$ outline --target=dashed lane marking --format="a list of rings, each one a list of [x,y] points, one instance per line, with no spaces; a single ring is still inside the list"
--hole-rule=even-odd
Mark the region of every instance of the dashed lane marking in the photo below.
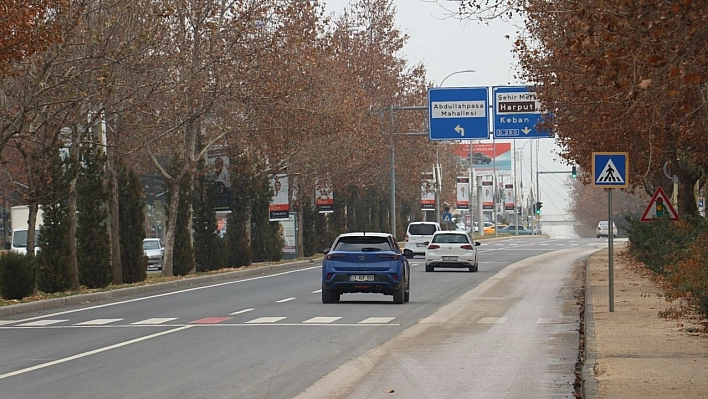
[[[229,315],[236,315],[246,313],[255,310],[254,308],[247,308],[249,309],[245,309],[238,311],[230,313]]]
[[[122,320],[124,319],[95,319],[93,320],[86,321],[78,323],[74,325],[81,326],[90,326],[105,325],[117,322]]]
[[[278,322],[278,321],[286,319],[286,317],[259,317],[261,318],[254,319],[246,322],[246,324],[270,324]]]
[[[175,320],[177,320],[177,318],[152,318],[148,319],[132,323],[130,324],[135,325],[158,325],[166,323]]]
[[[370,317],[366,319],[358,323],[361,324],[385,324],[395,319],[395,317]]]
[[[508,318],[504,317],[482,317],[478,322],[478,323],[483,324],[502,324],[506,322]]]
[[[314,317],[312,318],[304,321],[302,322],[306,324],[309,323],[316,323],[323,324],[332,323],[337,320],[341,319],[343,317]]]
[[[294,297],[289,297],[291,298],[280,299],[282,300],[277,300],[276,303],[282,303],[291,301],[297,299]]]
[[[20,324],[17,326],[22,327],[30,327],[43,326],[47,326],[64,322],[68,322],[69,320],[47,319],[43,320],[39,320],[31,322]]]

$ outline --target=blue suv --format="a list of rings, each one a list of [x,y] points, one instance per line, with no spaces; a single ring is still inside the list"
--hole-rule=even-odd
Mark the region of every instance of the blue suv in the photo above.
[[[402,251],[393,236],[388,233],[357,232],[341,234],[335,239],[332,246],[324,251],[325,255],[322,266],[322,303],[329,303],[338,302],[342,293],[379,293],[393,296],[393,302],[399,304],[409,301],[410,289],[410,266],[406,255],[411,255],[409,250]]]

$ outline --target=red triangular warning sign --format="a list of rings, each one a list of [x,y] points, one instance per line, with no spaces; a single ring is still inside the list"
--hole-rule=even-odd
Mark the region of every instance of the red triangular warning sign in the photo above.
[[[645,210],[640,220],[644,222],[652,221],[658,218],[669,218],[674,221],[678,220],[678,215],[668,198],[661,187],[658,187],[653,195],[649,204]]]

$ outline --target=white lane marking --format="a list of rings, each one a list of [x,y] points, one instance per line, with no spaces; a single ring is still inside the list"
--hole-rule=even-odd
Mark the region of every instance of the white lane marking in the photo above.
[[[322,324],[331,323],[342,318],[343,317],[313,317],[313,318],[303,321],[303,323],[318,323]]]
[[[502,324],[506,322],[507,321],[507,317],[482,317],[478,322],[478,323],[485,324]]]
[[[13,320],[0,320],[0,326],[14,323],[16,322]]]
[[[123,320],[124,319],[93,319],[95,320],[91,320],[78,323],[75,323],[75,325],[80,326],[85,326],[89,325],[93,326],[98,325],[105,325],[109,324]]]
[[[13,322],[20,323],[27,322],[35,320],[67,314],[80,312],[136,302],[186,293],[217,287],[253,281],[281,276],[294,273],[309,271],[315,269],[321,270],[321,265],[306,268],[287,271],[270,275],[258,276],[241,280],[231,281],[180,290],[137,298],[121,301],[108,303],[89,307],[58,312],[46,315],[32,317],[15,321]]]
[[[291,298],[280,299],[282,300],[277,300],[276,303],[283,303],[291,301],[297,299],[294,297],[289,297]]]
[[[170,321],[177,320],[177,318],[152,318],[148,319],[132,323],[130,324],[135,325],[157,325],[166,323]]]
[[[161,336],[184,330],[194,326],[188,325],[182,327],[153,334],[120,343],[86,352],[60,359],[15,371],[3,374],[0,374],[0,379],[3,379],[41,369],[63,363],[111,350]]]
[[[56,324],[64,322],[68,322],[70,320],[68,320],[47,319],[43,320],[40,320],[32,322],[20,324],[17,326],[24,327],[45,326]]]
[[[395,319],[395,317],[370,317],[366,319],[358,323],[361,324],[385,324]]]
[[[322,289],[317,290],[311,292],[314,294],[321,293],[322,291]]]
[[[275,323],[281,320],[286,319],[286,317],[259,317],[261,318],[254,319],[250,321],[246,322],[246,324],[258,324],[271,323]]]
[[[238,311],[230,313],[229,315],[236,315],[246,313],[255,310],[254,308],[247,308],[249,309],[245,309]]]

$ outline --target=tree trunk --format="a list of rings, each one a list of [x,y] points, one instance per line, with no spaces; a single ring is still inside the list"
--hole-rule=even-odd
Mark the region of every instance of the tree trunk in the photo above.
[[[118,184],[118,174],[114,157],[109,157],[107,170],[111,180],[110,189],[110,196],[111,200],[110,207],[110,227],[109,232],[111,244],[112,272],[112,284],[123,284],[122,271],[122,265],[120,249],[120,224]]]
[[[173,260],[176,224],[179,202],[181,177],[177,176],[169,180],[170,199],[168,209],[167,224],[165,234],[165,245],[162,276],[169,277],[173,277]]]

